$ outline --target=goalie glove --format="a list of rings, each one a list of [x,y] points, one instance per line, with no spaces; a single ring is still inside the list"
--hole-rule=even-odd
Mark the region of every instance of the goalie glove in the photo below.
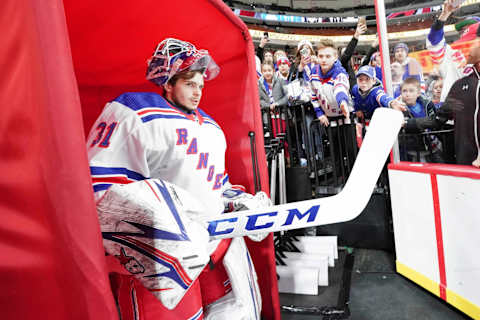
[[[112,185],[97,204],[97,208],[106,251],[111,255],[117,257],[126,270],[135,277],[150,291],[159,299],[166,308],[173,309],[178,303],[193,283],[209,260],[209,235],[205,227],[196,221],[204,221],[202,207],[188,192],[170,183],[157,179],[148,179],[125,185]]]
[[[265,192],[261,191],[253,195],[245,192],[245,187],[238,185],[232,185],[229,183],[227,183],[223,192],[223,197],[225,208],[225,212],[239,211],[267,207],[272,206],[272,202]],[[260,234],[248,235],[251,240],[258,242],[264,240],[268,235],[268,233],[258,233]]]

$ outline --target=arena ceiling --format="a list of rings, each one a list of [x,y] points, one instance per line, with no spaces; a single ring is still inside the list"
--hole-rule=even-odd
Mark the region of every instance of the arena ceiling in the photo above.
[[[262,12],[292,15],[311,16],[341,16],[339,17],[370,15],[374,13],[374,0],[224,0],[224,2],[232,8]],[[387,13],[395,12],[439,5],[443,4],[443,0],[384,0]]]

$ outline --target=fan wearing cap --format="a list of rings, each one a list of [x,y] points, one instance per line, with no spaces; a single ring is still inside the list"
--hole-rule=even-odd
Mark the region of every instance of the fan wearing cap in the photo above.
[[[261,195],[251,196],[236,189],[235,196],[226,198],[224,193],[231,188],[225,169],[226,139],[220,126],[205,112],[199,108],[204,88],[204,81],[214,79],[220,70],[208,51],[197,49],[193,44],[172,38],[168,38],[159,43],[147,64],[146,78],[159,87],[157,92],[127,92],[107,103],[92,129],[87,141],[89,161],[97,204],[104,202],[113,189],[117,190],[140,184],[144,185],[150,181],[153,190],[158,187],[157,199],[168,203],[169,211],[146,215],[156,208],[146,207],[143,201],[145,194],[139,193],[114,203],[116,210],[109,215],[103,216],[101,226],[103,232],[112,225],[109,219],[123,214],[122,208],[139,207],[135,213],[114,224],[116,228],[126,224],[127,232],[116,229],[121,235],[104,239],[104,247],[110,255],[112,290],[118,304],[121,319],[209,319],[209,314],[214,314],[217,319],[228,319],[232,313],[252,320],[262,307],[254,270],[248,267],[248,252],[242,238],[210,241],[204,223],[196,223],[198,216],[188,211],[182,215],[175,203],[196,203],[195,210],[206,218],[223,213],[227,204],[230,209],[239,209],[246,199],[251,206],[258,200],[265,200],[262,205],[268,205],[269,199]],[[123,268],[114,257],[125,257],[144,263],[135,274]],[[169,193],[177,187],[184,191]],[[161,188],[162,181],[169,184]],[[190,233],[196,225],[196,233]],[[194,234],[205,235],[194,238]],[[243,281],[248,276],[249,281]]]
[[[423,75],[423,71],[421,65],[417,60],[413,58],[408,56],[409,50],[408,46],[404,43],[398,43],[394,48],[394,61],[399,63],[403,67],[403,71],[402,80],[409,78],[416,78],[420,83],[422,92],[425,92],[425,83]]]
[[[354,110],[358,118],[363,119],[371,119],[372,115],[376,108],[381,107],[388,107],[403,111],[405,110],[405,105],[399,101],[391,97],[385,93],[381,84],[376,77],[374,68],[370,66],[362,66],[356,74],[357,84],[352,88],[352,92],[354,104]]]
[[[440,76],[444,79],[440,102],[444,101],[453,83],[467,74],[469,69],[466,69],[467,60],[461,51],[454,49],[446,42],[444,34],[444,25],[453,12],[457,9],[452,0],[446,0],[443,4],[441,13],[432,25],[426,40],[427,48],[434,64],[438,68]],[[480,18],[476,17],[470,17],[455,24],[455,29],[461,33],[460,39],[454,42],[454,44],[467,42],[473,40],[480,35]]]

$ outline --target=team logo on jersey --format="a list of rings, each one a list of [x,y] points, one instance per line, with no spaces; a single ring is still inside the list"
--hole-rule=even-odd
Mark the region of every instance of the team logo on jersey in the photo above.
[[[143,273],[145,272],[145,268],[135,257],[127,255],[124,248],[122,246],[120,255],[115,256],[125,268],[128,271],[132,274],[136,274]]]
[[[463,92],[464,91],[467,91],[469,89],[469,85],[468,84],[464,84],[462,87]]]
[[[149,244],[139,240],[139,238],[160,239],[174,241],[191,241],[187,234],[185,227],[180,217],[179,212],[172,197],[172,192],[175,198],[179,196],[163,182],[161,181],[152,184],[145,180],[144,182],[149,185],[152,191],[158,199],[166,203],[177,225],[180,232],[176,233],[135,222],[125,220],[122,222],[132,225],[141,232],[102,232],[103,238],[114,242],[131,249],[165,267],[168,270],[159,273],[144,275],[149,278],[160,277],[166,277],[171,279],[184,289],[186,289],[191,285],[192,281],[180,262],[176,257],[172,256],[161,250],[160,250]],[[123,252],[120,256],[128,265],[129,268],[133,268],[134,271],[139,271],[134,266],[135,262],[131,260],[126,260],[130,257]],[[123,265],[128,269],[127,265]],[[127,257],[122,258],[123,255]]]

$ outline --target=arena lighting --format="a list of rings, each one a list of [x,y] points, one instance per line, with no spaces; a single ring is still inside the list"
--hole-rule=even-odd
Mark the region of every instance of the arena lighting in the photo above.
[[[307,40],[311,42],[317,42],[324,39],[330,39],[336,42],[341,42],[348,43],[351,39],[352,35],[338,36],[328,36],[306,35],[289,34],[283,33],[273,32],[269,32],[269,36],[270,40],[299,42],[303,40]],[[418,30],[400,32],[388,33],[388,40],[408,40],[409,38],[420,37],[426,37],[428,34],[430,29],[422,29]],[[260,40],[263,36],[265,30],[259,30],[249,29],[251,37],[255,40]],[[374,33],[370,35],[362,35],[360,43],[365,42],[370,43],[377,37]],[[454,25],[447,25],[444,29],[445,33],[451,32],[455,31]]]

